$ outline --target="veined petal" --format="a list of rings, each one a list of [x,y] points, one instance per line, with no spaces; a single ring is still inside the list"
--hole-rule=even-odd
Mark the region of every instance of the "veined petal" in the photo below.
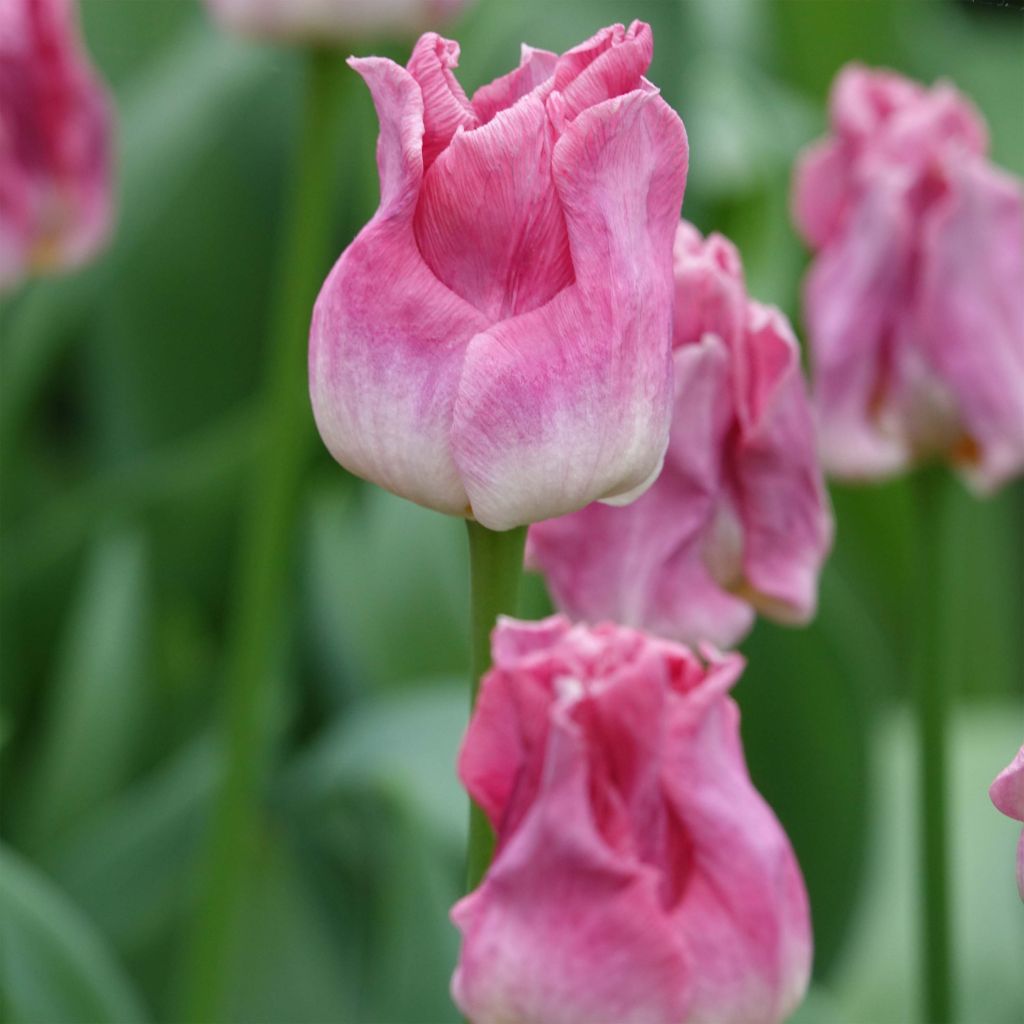
[[[492,323],[542,306],[574,279],[565,221],[552,178],[551,155],[554,138],[541,98],[529,94],[473,132],[458,132],[426,174],[415,218],[416,238],[426,263],[446,285],[481,311]]]
[[[381,123],[378,157],[381,180],[381,204],[378,212],[334,266],[314,306],[309,355],[311,399],[318,428],[333,457],[351,471],[413,501],[452,514],[464,514],[468,502],[451,454],[450,424],[466,342],[486,325],[480,314],[437,280],[423,261],[413,237],[412,220],[422,177],[422,101],[419,86],[408,72],[388,60],[370,58],[351,62],[369,84]]]
[[[568,128],[554,149],[554,178],[565,213],[576,281],[543,307],[498,324],[474,338],[467,351],[454,420],[454,447],[475,516],[485,525],[499,530],[576,510],[592,500],[628,492],[650,477],[664,453],[670,416],[671,388],[670,338],[672,279],[671,249],[685,180],[687,149],[683,124],[655,93],[638,91],[584,111]]]
[[[429,168],[438,155],[445,149],[459,128],[473,128],[480,122],[452,70],[457,67],[460,50],[458,43],[427,31],[416,43],[407,66],[408,71],[420,86],[423,99],[423,139],[422,148],[424,168]]]
[[[967,442],[963,453],[952,452],[967,479],[981,491],[989,491],[1024,470],[1024,220],[1021,183],[980,160],[964,159],[952,174],[949,189],[924,226],[918,314],[920,337],[928,362],[954,397]]]
[[[524,43],[522,47],[520,65],[512,71],[479,88],[472,97],[472,105],[481,123],[487,123],[499,112],[510,107],[521,98],[551,80],[559,58],[557,54],[546,50],[531,47]]]

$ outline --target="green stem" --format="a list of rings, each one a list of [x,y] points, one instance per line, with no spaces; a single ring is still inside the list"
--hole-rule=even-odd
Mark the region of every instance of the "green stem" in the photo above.
[[[223,1019],[240,912],[258,843],[262,792],[273,753],[273,714],[278,704],[280,678],[271,665],[280,635],[293,546],[299,492],[314,440],[308,401],[305,354],[311,307],[327,268],[333,176],[332,143],[343,63],[334,52],[311,51],[307,59],[304,115],[288,207],[267,365],[257,466],[245,512],[225,660],[223,740],[226,764],[210,822],[205,860],[200,863],[200,901],[189,953],[183,1020],[201,1024]]]
[[[945,581],[942,576],[946,474],[945,467],[932,467],[919,471],[912,480],[915,514],[914,698],[918,733],[919,787],[920,928],[923,1016],[925,1024],[949,1024],[954,1019],[948,869],[947,774],[948,721],[950,704],[949,675],[941,647],[941,597]]]
[[[470,519],[467,523],[469,539],[471,587],[471,710],[475,706],[481,678],[491,666],[491,633],[499,614],[516,614],[526,533],[525,526],[504,532],[491,531]],[[494,835],[486,816],[476,804],[471,802],[467,854],[467,892],[475,889],[482,879],[492,858],[494,846]]]

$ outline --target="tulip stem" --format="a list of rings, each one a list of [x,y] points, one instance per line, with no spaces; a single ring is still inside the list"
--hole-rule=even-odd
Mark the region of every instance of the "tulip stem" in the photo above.
[[[948,867],[947,778],[948,723],[950,704],[949,675],[940,647],[942,628],[940,618],[944,580],[942,576],[946,486],[946,468],[937,466],[919,470],[912,479],[915,514],[916,549],[914,591],[914,692],[918,737],[920,901],[922,992],[922,1019],[928,1024],[949,1024],[953,1019],[953,996]]]
[[[259,423],[258,458],[243,516],[224,659],[222,720],[219,727],[224,760],[220,782],[208,822],[207,844],[198,867],[199,901],[188,953],[183,1020],[202,1024],[225,1019],[239,919],[259,844],[263,790],[274,753],[274,717],[279,707],[281,675],[272,665],[282,634],[299,496],[314,437],[308,399],[305,353],[312,305],[327,268],[331,222],[330,212],[334,178],[332,150],[343,63],[333,51],[310,51],[306,57],[304,113],[285,215],[285,232],[278,266]]]
[[[516,615],[526,534],[526,526],[500,532],[489,530],[473,520],[468,520],[471,588],[471,711],[475,707],[481,679],[491,665],[491,633],[500,614]],[[467,854],[467,892],[475,889],[482,879],[492,859],[495,839],[491,826],[482,810],[471,800]]]

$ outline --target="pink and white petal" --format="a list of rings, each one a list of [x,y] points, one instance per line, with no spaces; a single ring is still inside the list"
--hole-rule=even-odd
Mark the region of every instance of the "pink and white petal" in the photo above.
[[[928,361],[954,398],[972,457],[962,465],[964,475],[977,490],[990,491],[1024,470],[1024,287],[1024,199],[1019,181],[979,160],[966,157],[951,170],[948,192],[937,204],[924,229],[918,317],[920,334]]]
[[[553,164],[555,182],[566,217],[576,281],[545,306],[494,326],[470,341],[456,407],[453,432],[456,456],[476,518],[487,527],[502,529],[571,512],[596,499],[616,496],[639,486],[652,475],[664,453],[670,417],[671,385],[670,355],[672,243],[685,181],[687,146],[683,124],[658,95],[640,90],[582,112],[555,145]]]
[[[736,246],[722,235],[713,233],[703,240],[698,231],[686,221],[681,221],[675,237],[673,257],[674,261],[675,293],[673,321],[673,343],[676,348],[699,341],[706,335],[716,335],[724,342],[727,349],[732,349],[741,335],[744,323],[746,295],[741,261]]]
[[[784,316],[777,309],[750,302],[745,359],[737,360],[737,378],[744,393],[738,403],[741,431],[734,454],[733,470],[743,534],[743,594],[768,615],[786,622],[805,622],[814,615],[819,573],[832,543],[833,523],[817,457],[814,425],[800,367],[798,344]]]
[[[460,49],[458,43],[428,31],[416,43],[407,66],[408,71],[420,86],[423,99],[423,163],[425,168],[429,168],[438,155],[444,150],[460,127],[468,129],[476,127],[479,121],[465,93],[452,71],[458,64]]]
[[[510,107],[521,98],[551,80],[559,58],[556,53],[531,47],[522,43],[520,66],[512,71],[477,89],[472,98],[472,105],[481,123],[486,124],[499,112]],[[548,90],[542,90],[542,97]]]
[[[808,902],[801,873],[788,840],[774,814],[753,787],[746,770],[739,735],[739,712],[733,700],[708,700],[704,712],[694,717],[685,704],[676,712],[669,728],[674,732],[667,745],[671,758],[663,777],[672,808],[691,839],[692,872],[681,898],[673,910],[673,921],[693,963],[702,965],[693,975],[694,988],[687,1021],[720,1024],[775,1024],[786,1019],[802,998],[809,981],[812,947]]]
[[[552,727],[545,762],[543,787],[525,819],[497,857],[480,888],[456,904],[451,916],[464,936],[460,962],[452,983],[453,1000],[474,1024],[494,1024],[511,1019],[523,1024],[644,1024],[686,1020],[688,966],[658,899],[656,871],[612,852],[597,831],[591,814],[585,741],[565,715]]]
[[[807,279],[804,307],[812,346],[813,398],[818,420],[820,454],[826,470],[839,477],[861,479],[891,475],[906,466],[912,457],[908,440],[898,428],[884,433],[878,425],[890,396],[881,370],[887,357],[887,345],[900,327],[899,320],[909,279],[912,249],[910,217],[904,179],[896,173],[887,177],[880,176],[851,211],[843,233],[817,255]]]
[[[562,110],[566,119],[570,121],[582,111],[606,100],[640,88],[643,76],[650,64],[653,54],[653,33],[646,23],[635,21],[623,32],[621,26],[615,26],[610,38],[606,36],[601,45],[611,42],[571,80],[566,80],[565,64],[561,64],[555,74],[554,87],[560,91],[562,98]]]
[[[850,150],[837,140],[827,139],[807,147],[798,157],[794,174],[792,201],[793,218],[807,245],[815,249],[825,246],[839,230],[847,205],[850,201],[853,184],[851,177],[852,162]]]
[[[480,314],[439,282],[422,260],[413,237],[412,220],[421,179],[422,102],[418,85],[405,70],[387,60],[373,58],[352,62],[371,88],[382,126],[378,149],[382,200],[378,212],[334,266],[320,292],[313,311],[309,354],[310,388],[314,414],[320,433],[333,456],[347,469],[415,502],[452,514],[464,514],[468,501],[451,453],[450,423],[466,342],[486,324]]]
[[[417,241],[425,261],[441,281],[481,311],[493,323],[542,306],[573,280],[573,268],[564,218],[549,168],[554,138],[541,98],[530,94],[480,128],[468,133],[458,132],[425,175],[414,222]]]

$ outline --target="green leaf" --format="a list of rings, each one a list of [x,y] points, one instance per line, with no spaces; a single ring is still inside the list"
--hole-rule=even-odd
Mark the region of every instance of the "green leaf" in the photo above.
[[[27,810],[28,834],[35,845],[70,829],[90,808],[119,789],[131,772],[149,699],[147,665],[150,618],[146,545],[141,535],[132,531],[119,531],[98,542],[93,551],[67,627],[53,686],[48,695],[43,745],[35,765],[31,789],[31,805]]]
[[[0,846],[0,998],[8,1024],[130,1024],[148,1019],[127,978],[91,925],[51,882],[10,849]]]

